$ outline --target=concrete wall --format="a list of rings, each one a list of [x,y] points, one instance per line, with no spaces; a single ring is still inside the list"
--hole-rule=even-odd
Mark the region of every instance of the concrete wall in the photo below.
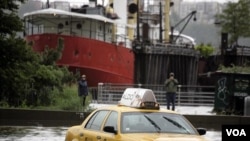
[[[74,112],[60,111],[55,111],[33,110],[11,109],[0,109],[0,126],[54,126],[70,126],[77,125],[81,124],[84,119],[89,113]],[[239,124],[250,125],[250,116],[231,116],[217,115],[219,116],[211,115],[183,115],[196,127],[202,127],[208,129],[221,130],[221,125]]]
[[[0,109],[0,126],[39,126],[37,125],[44,126],[70,126],[74,125],[81,124],[84,119],[89,113],[72,112],[62,111],[54,111],[36,110],[32,110],[12,109]]]
[[[203,127],[209,129],[220,130],[221,132],[221,126],[224,125],[250,125],[250,116],[238,116],[220,115],[185,115],[186,118],[196,127]]]

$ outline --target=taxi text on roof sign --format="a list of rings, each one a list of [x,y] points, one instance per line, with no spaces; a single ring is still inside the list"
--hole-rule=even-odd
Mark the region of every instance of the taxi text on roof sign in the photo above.
[[[124,92],[119,103],[121,105],[132,107],[141,108],[155,108],[159,109],[159,105],[156,100],[155,95],[153,91],[149,89],[139,88],[127,88]]]

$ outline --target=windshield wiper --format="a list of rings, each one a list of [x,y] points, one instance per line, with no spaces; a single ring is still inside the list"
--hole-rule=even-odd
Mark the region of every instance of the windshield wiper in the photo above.
[[[162,117],[177,127],[183,129],[188,133],[189,133],[186,128],[185,128],[177,122],[164,116]]]
[[[160,133],[161,129],[155,122],[146,115],[144,115],[145,118],[153,125],[154,125],[155,128],[158,133]]]

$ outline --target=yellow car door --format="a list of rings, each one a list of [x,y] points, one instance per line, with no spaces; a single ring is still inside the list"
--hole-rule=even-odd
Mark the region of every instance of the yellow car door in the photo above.
[[[92,115],[89,119],[84,126],[83,133],[84,131],[83,135],[84,134],[80,141],[103,141],[102,136],[102,132],[103,124],[106,120],[106,119],[110,112],[109,110],[98,110],[100,111],[96,111],[95,114]]]
[[[118,134],[118,118],[119,120],[118,116],[118,112],[114,111],[111,111],[110,113],[104,122],[103,126],[102,131],[100,134],[100,137],[102,141],[115,141],[120,140],[116,137],[120,137],[116,134]]]

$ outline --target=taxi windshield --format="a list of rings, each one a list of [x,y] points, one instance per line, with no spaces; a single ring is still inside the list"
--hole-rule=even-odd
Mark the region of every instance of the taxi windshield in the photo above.
[[[159,112],[155,113],[151,112],[127,112],[122,114],[121,121],[121,132],[124,133],[170,133],[191,134],[196,134],[195,130],[190,124],[182,115],[167,113],[163,113]]]

